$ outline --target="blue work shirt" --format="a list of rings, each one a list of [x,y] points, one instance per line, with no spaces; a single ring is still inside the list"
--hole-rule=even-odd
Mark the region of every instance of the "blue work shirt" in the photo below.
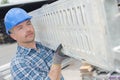
[[[36,45],[37,49],[27,48],[20,46],[17,47],[17,51],[16,56],[12,59],[11,64],[11,69],[12,79],[15,80],[50,80],[49,76],[48,78],[48,73],[49,73],[52,62],[52,58],[54,54],[54,51],[44,46],[40,43],[36,42]],[[62,76],[61,79],[62,80],[64,80]]]

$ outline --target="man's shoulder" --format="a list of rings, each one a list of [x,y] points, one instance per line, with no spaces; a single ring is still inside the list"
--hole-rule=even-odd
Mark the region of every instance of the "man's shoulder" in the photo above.
[[[11,65],[15,65],[21,63],[26,63],[26,59],[24,57],[18,56],[16,54],[16,56],[12,58],[11,63]]]

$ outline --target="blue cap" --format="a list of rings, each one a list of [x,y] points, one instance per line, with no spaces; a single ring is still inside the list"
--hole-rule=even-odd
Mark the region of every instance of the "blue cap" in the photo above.
[[[24,10],[20,8],[13,8],[9,10],[6,14],[4,19],[4,23],[6,28],[6,33],[9,35],[10,34],[9,31],[10,30],[14,27],[22,22],[23,22],[32,18],[32,16],[29,16],[27,12]]]

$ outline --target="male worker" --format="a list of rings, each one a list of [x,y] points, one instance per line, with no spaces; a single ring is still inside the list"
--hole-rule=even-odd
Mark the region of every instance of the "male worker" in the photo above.
[[[56,52],[46,47],[40,43],[34,41],[35,35],[34,29],[32,24],[30,20],[32,17],[29,15],[28,15],[26,11],[20,8],[11,8],[6,14],[4,19],[4,23],[6,28],[6,33],[12,37],[13,39],[17,41],[18,45],[16,55],[12,60],[11,65],[11,72],[13,79],[14,80],[64,80],[62,76],[61,75],[61,63],[65,58],[58,55],[59,53],[60,55],[62,47],[60,44],[58,47],[56,51]]]

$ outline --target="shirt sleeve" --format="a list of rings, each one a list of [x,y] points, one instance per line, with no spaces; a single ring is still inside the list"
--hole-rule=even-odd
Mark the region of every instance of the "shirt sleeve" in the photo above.
[[[16,62],[17,63],[12,63],[11,68],[12,79],[15,80],[49,80],[51,79],[47,76],[45,76],[43,72],[39,72],[37,68],[32,68],[34,67],[30,66],[27,64],[23,62],[22,63]]]

